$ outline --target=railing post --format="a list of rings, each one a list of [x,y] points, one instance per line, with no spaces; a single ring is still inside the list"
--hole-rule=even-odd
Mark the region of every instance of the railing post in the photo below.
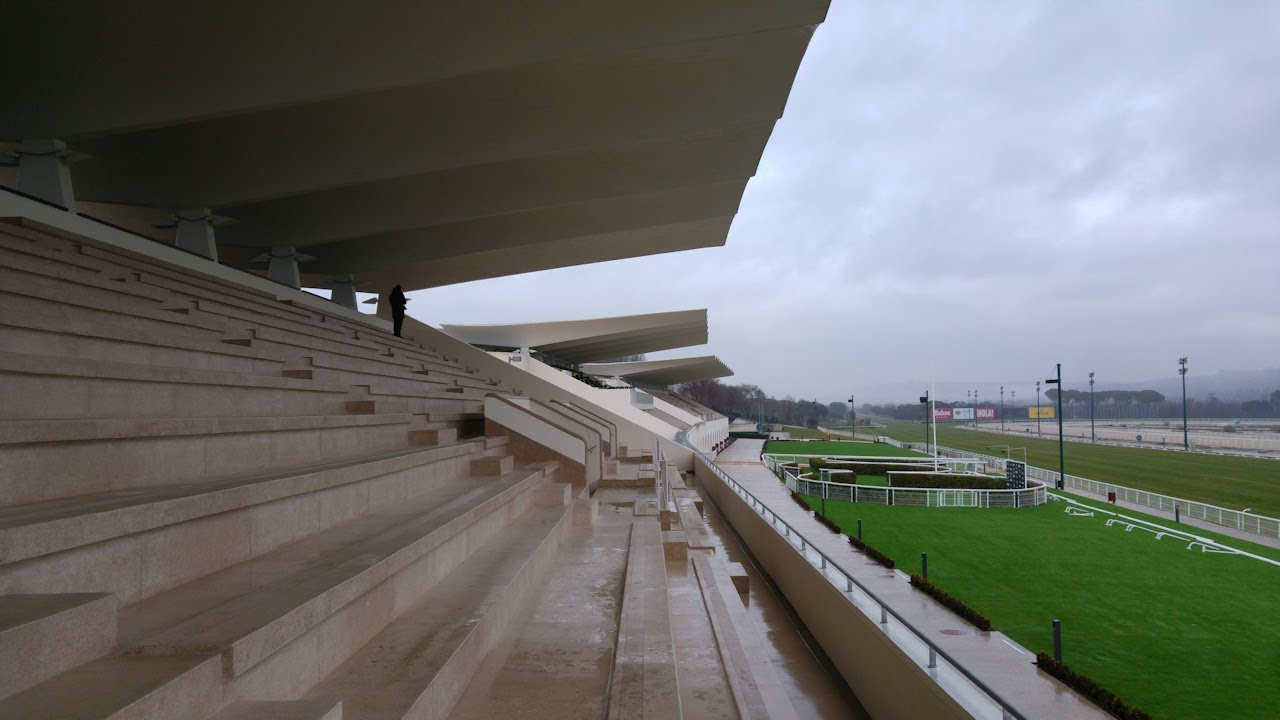
[[[937,665],[936,660],[936,654],[935,649],[931,646],[929,649],[929,661],[927,667],[931,669],[936,668]]]
[[[1061,662],[1062,658],[1061,633],[1061,621],[1057,619],[1052,620],[1053,644],[1053,656],[1056,661]]]
[[[880,619],[881,624],[887,624],[888,618],[886,607],[882,604],[880,605],[881,615],[881,621]]]
[[[928,579],[927,552],[921,552],[921,558],[922,578],[927,581]]]

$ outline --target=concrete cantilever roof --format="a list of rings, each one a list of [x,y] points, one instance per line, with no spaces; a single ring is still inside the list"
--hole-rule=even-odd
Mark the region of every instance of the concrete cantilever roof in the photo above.
[[[693,310],[555,322],[497,325],[442,325],[445,332],[472,345],[494,348],[513,349],[527,347],[566,362],[575,364],[614,359],[625,356],[704,344],[708,341],[707,310]]]
[[[715,356],[696,357],[660,360],[611,363],[595,363],[582,365],[580,369],[584,373],[601,377],[619,377],[635,383],[659,386],[669,386],[698,380],[732,376],[734,372]]]
[[[380,288],[398,283],[410,290],[534,270],[723,244],[742,193],[782,109],[814,25],[824,18],[829,0],[653,0],[641,3],[597,3],[557,0],[539,3],[370,0],[343,11],[319,11],[308,1],[197,0],[177,10],[160,3],[127,10],[94,0],[0,3],[0,26],[22,28],[0,44],[0,66],[22,69],[0,75],[0,141],[58,138],[90,158],[71,166],[78,210],[164,240],[174,232],[155,228],[179,209],[206,207],[237,222],[216,228],[220,261],[249,270],[269,246],[292,246],[315,259],[301,266],[304,284],[319,285],[334,275],[354,273],[361,285]],[[0,169],[0,184],[12,185],[12,169]]]

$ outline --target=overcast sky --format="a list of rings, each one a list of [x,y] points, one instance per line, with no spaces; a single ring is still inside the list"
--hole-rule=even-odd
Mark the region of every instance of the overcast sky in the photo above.
[[[827,21],[818,28],[756,175],[748,187],[725,247],[528,274],[413,293],[412,314],[432,324],[540,321],[706,307],[710,309],[710,345],[656,356],[715,353],[737,372],[730,382],[752,382],[776,397],[910,401],[900,383],[927,384],[932,360],[938,382],[1027,388],[1062,362],[1069,381],[1095,370],[1101,380],[1138,380],[1175,374],[1177,358],[1190,355],[1192,374],[1280,366],[1280,2],[1269,0],[1115,2],[857,2],[834,0]]]

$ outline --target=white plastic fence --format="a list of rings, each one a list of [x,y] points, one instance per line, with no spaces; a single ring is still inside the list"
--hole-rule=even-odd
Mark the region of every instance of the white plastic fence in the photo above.
[[[803,478],[772,456],[766,456],[766,465],[785,482],[789,490],[805,495],[843,501],[887,505],[930,507],[1016,508],[1044,505],[1048,500],[1045,484],[1031,480],[1026,489],[958,489],[891,487],[853,484]]]
[[[1273,539],[1280,539],[1280,519],[1179,498],[1067,474],[1064,488],[1078,490],[1106,497],[1111,492],[1116,493],[1118,500],[1150,508],[1173,515],[1176,507],[1179,515],[1185,518],[1191,518]],[[984,460],[989,466],[1004,469],[1004,458],[941,446],[937,448],[939,455],[957,458],[968,458]],[[1058,472],[1028,465],[1026,470],[1028,479],[1038,480],[1052,487],[1056,487],[1059,476]],[[890,444],[917,450],[924,448],[924,443],[901,443],[890,440]]]

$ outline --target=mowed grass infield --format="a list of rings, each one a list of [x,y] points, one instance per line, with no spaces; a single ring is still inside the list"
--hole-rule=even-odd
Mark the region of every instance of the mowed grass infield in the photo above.
[[[864,541],[893,558],[908,574],[920,572],[920,552],[928,552],[929,580],[988,617],[994,626],[1033,652],[1052,649],[1051,620],[1063,621],[1064,663],[1088,675],[1129,702],[1164,720],[1216,720],[1220,718],[1273,718],[1280,703],[1280,568],[1251,558],[1187,550],[1187,543],[1169,538],[1156,541],[1151,533],[1104,526],[1108,516],[1078,517],[1066,515],[1063,502],[1016,510],[883,506],[827,500],[827,514],[849,534],[862,519]],[[1280,551],[1196,530],[1196,534],[1278,560]],[[1130,512],[1124,514],[1166,524],[1167,520]],[[957,617],[957,629],[974,630]],[[820,501],[807,498],[816,512]]]
[[[1280,597],[1280,568],[1248,557],[1188,550],[1186,542],[1104,524],[1110,515],[1068,516],[1063,502],[1016,510],[884,506],[827,500],[827,515],[850,534],[862,519],[864,541],[893,558],[906,573],[920,572],[920,553],[929,553],[929,580],[990,618],[995,627],[1032,651],[1052,652],[1052,619],[1063,621],[1064,661],[1135,705],[1164,720],[1204,720],[1277,717],[1280,697],[1280,619],[1275,598]],[[876,443],[769,441],[767,452],[842,455],[890,455],[899,448]],[[1280,560],[1279,550],[1184,526],[1185,530],[1264,557]],[[1125,515],[1171,526],[1169,519],[1119,509]],[[957,617],[956,629],[975,631]],[[1087,502],[1094,507],[1118,511],[1104,503]],[[818,498],[806,498],[816,512],[820,505]]]
[[[1256,514],[1280,518],[1280,460],[1214,455],[1074,442],[1064,443],[1065,463],[1068,474],[1239,510],[1249,508]],[[1028,463],[1051,471],[1058,469],[1058,447],[1055,424],[1046,422],[1044,437],[992,433],[961,429],[942,423],[938,424],[938,443],[943,446],[1000,456],[1001,451],[988,446],[1003,444],[1026,448]],[[891,421],[876,432],[904,442],[923,442],[925,426],[921,423]],[[1014,452],[1012,456],[1021,459],[1021,452]]]

